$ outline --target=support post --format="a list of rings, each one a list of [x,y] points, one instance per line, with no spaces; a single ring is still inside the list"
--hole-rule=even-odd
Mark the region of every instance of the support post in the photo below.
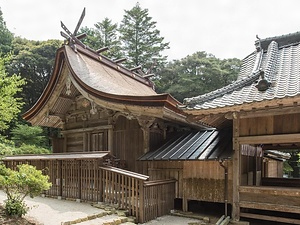
[[[239,221],[240,217],[240,212],[239,201],[240,201],[239,197],[240,175],[240,157],[241,159],[240,145],[238,140],[239,134],[239,127],[240,121],[239,114],[235,112],[233,114],[233,148],[234,152],[233,159],[233,185],[232,190],[233,190],[232,219],[236,221]]]
[[[143,132],[143,145],[144,153],[148,152],[150,147],[150,128],[152,125],[155,119],[156,118],[148,117],[139,117],[137,118],[139,125],[140,125]]]

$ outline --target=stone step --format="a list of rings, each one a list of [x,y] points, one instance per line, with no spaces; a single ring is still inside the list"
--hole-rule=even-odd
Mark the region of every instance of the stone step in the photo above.
[[[127,222],[127,217],[119,217],[115,214],[110,214],[112,215],[109,215],[93,219],[88,221],[83,221],[85,222],[78,223],[78,225],[117,225],[122,224]]]

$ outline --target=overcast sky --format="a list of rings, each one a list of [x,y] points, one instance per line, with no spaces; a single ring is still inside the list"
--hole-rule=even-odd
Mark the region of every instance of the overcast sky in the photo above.
[[[157,22],[157,26],[166,42],[170,42],[170,49],[165,52],[169,60],[182,58],[197,51],[205,51],[213,54],[219,58],[244,58],[254,50],[254,44],[256,33],[261,39],[300,31],[300,0],[294,0],[139,0],[141,7],[149,9],[149,15]],[[63,39],[60,35],[60,21],[63,21],[68,28],[73,31],[84,7],[86,7],[86,14],[82,26],[92,27],[96,22],[100,22],[106,17],[110,18],[115,23],[120,23],[123,17],[125,9],[129,10],[136,4],[137,0],[24,0],[0,0],[0,7],[9,30],[18,36],[33,40]]]

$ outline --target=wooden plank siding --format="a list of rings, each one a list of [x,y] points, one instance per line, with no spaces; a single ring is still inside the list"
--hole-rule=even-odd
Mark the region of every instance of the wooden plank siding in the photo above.
[[[242,211],[241,216],[243,217],[252,218],[282,222],[290,224],[300,224],[300,217],[299,219],[300,211],[300,195],[299,188],[273,187],[262,187],[240,186],[239,190],[240,192],[240,206]],[[256,211],[256,213],[246,213],[249,209],[278,212],[282,214],[278,215],[275,214],[271,216],[265,215],[267,214],[262,214]],[[298,219],[294,217],[290,217],[291,214],[297,215]]]
[[[175,192],[175,198],[185,198],[189,200],[207,201],[214,202],[224,202],[224,192],[225,188],[224,173],[224,169],[220,165],[218,161],[154,161],[152,162],[148,162],[148,172],[150,180],[165,179],[176,179]],[[229,173],[228,174],[229,179],[228,186],[228,191],[229,192],[228,199],[230,204],[232,201],[232,162],[228,160],[227,164]]]
[[[174,179],[176,180],[175,189],[175,198],[182,198],[183,196],[183,162],[175,161],[151,161],[153,162],[148,162],[148,171],[149,179],[152,180]]]
[[[218,161],[185,161],[183,164],[183,184],[184,198],[191,200],[195,200],[213,202],[224,202],[225,180],[224,169],[220,165]],[[232,201],[232,163],[228,161],[228,194],[229,192],[228,198],[230,204]]]
[[[146,167],[143,167],[143,163],[138,161],[137,159],[144,154],[143,149],[144,145],[143,133],[137,120],[129,120],[122,116],[119,116],[113,132],[114,139],[113,146],[113,150],[112,154],[121,160],[126,160],[126,169],[140,173],[146,173],[147,170]]]
[[[240,131],[240,135],[241,137],[246,136],[257,136],[261,135],[282,134],[289,134],[300,133],[300,114],[298,113],[296,114],[277,115],[271,116],[273,115],[266,117],[258,117],[244,118],[240,119],[239,129]]]

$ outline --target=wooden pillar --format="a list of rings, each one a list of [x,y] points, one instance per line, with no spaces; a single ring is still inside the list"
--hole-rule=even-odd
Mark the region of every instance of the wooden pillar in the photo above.
[[[148,117],[139,117],[137,118],[139,125],[140,125],[143,132],[143,152],[145,153],[149,151],[150,149],[150,128],[152,125],[155,119],[156,118]]]
[[[114,134],[113,130],[113,126],[112,128],[108,129],[108,146],[107,144],[108,149],[107,149],[112,155],[113,153],[113,132]]]
[[[67,152],[67,134],[62,135],[64,136],[63,147],[63,152]]]
[[[233,190],[232,219],[236,221],[239,221],[240,217],[239,196],[239,190],[241,173],[240,171],[241,169],[240,164],[241,158],[240,145],[238,140],[239,134],[239,125],[240,121],[239,114],[235,112],[233,114],[233,148],[234,152],[233,159],[233,185],[232,190]]]
[[[187,212],[188,210],[188,200],[185,196],[183,197],[182,208],[183,212]]]
[[[87,133],[84,132],[83,135],[83,152],[87,152],[87,143],[88,145],[87,140]]]

